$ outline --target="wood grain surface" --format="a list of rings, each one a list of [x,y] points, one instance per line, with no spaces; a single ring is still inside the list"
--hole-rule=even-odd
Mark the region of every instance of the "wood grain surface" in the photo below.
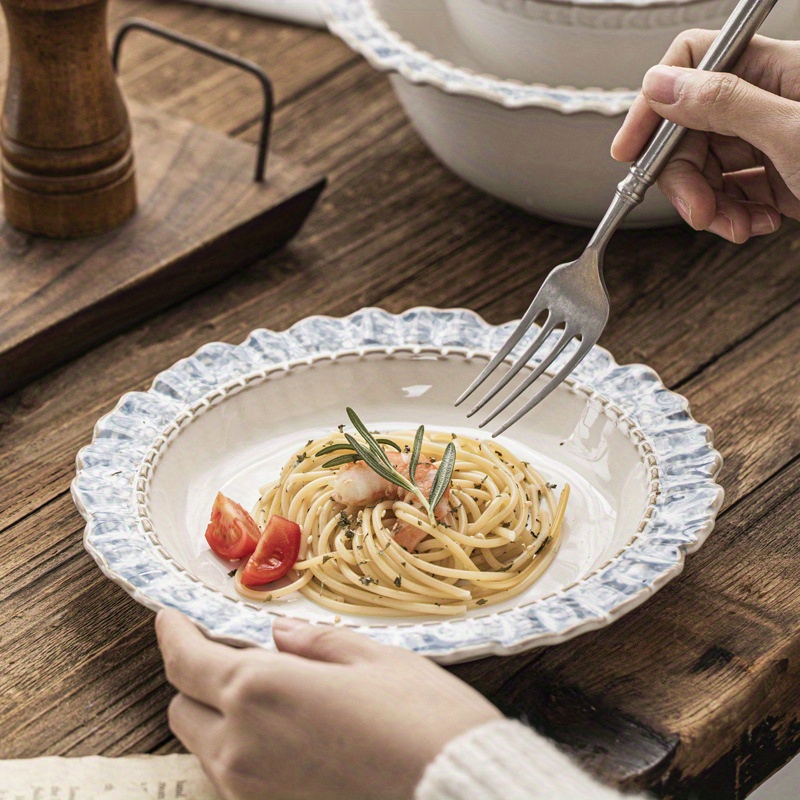
[[[164,681],[149,613],[103,576],[81,546],[82,522],[67,493],[77,450],[90,440],[93,423],[127,390],[147,388],[154,374],[210,340],[240,342],[255,327],[285,328],[310,313],[345,314],[371,304],[396,312],[418,304],[471,307],[495,323],[519,316],[550,267],[580,253],[588,232],[532,218],[468,187],[437,164],[408,124],[385,79],[327,34],[177,2],[118,0],[110,5],[113,19],[142,15],[251,57],[267,69],[278,91],[273,143],[278,152],[330,177],[330,182],[308,224],[290,246],[209,290],[180,303],[0,401],[0,748],[3,757],[61,754],[168,752],[181,748],[167,728],[165,709],[172,692]],[[677,579],[611,627],[552,648],[510,658],[492,658],[452,668],[509,712],[524,715],[605,780],[671,798],[740,799],[800,749],[800,518],[796,501],[800,469],[800,225],[786,223],[778,233],[738,247],[686,228],[618,233],[605,256],[613,316],[601,341],[620,362],[644,361],[690,400],[696,419],[711,425],[726,462],[722,477],[727,499],[715,531]],[[255,87],[234,71],[144,39],[130,42],[123,67],[123,89],[130,96],[247,141],[256,141],[258,106]]]

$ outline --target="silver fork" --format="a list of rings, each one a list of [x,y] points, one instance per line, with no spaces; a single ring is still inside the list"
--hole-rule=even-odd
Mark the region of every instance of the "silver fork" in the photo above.
[[[563,331],[554,346],[520,384],[479,426],[485,426],[515,401],[543,374],[573,340],[579,340],[577,348],[567,361],[534,396],[492,435],[497,437],[545,398],[573,371],[599,339],[609,317],[609,298],[602,274],[603,254],[611,237],[631,210],[641,203],[648,188],[653,184],[686,132],[685,128],[663,120],[640,157],[631,167],[627,176],[617,187],[614,199],[584,251],[577,260],[557,266],[549,274],[515,330],[486,367],[454,404],[459,405],[477,389],[509,355],[539,316],[547,311],[547,316],[537,337],[497,383],[467,415],[473,416],[501,391],[536,354],[557,326],[564,325]],[[740,0],[697,68],[710,71],[725,71],[734,65],[775,4],[778,0]]]

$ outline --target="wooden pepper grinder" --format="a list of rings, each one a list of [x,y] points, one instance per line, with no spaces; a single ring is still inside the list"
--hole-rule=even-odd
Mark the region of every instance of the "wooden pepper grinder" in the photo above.
[[[106,36],[107,0],[0,0],[7,20],[9,39],[9,70],[0,137],[5,214],[10,224],[25,231],[57,238],[78,237],[101,233],[122,224],[136,209],[134,168],[129,118],[111,65]]]

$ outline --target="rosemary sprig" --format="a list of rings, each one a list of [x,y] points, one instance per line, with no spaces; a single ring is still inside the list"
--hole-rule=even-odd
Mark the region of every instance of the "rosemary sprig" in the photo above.
[[[340,466],[362,460],[358,454],[354,452],[350,452],[339,456],[332,459],[323,464],[322,467],[327,469]]]
[[[429,499],[430,506],[435,508],[443,497],[449,485],[454,469],[456,461],[456,449],[452,441],[447,444],[442,459],[436,473],[432,486]]]
[[[326,455],[330,453],[345,450],[353,450],[349,444],[339,443],[334,443],[321,448],[315,455],[317,456]],[[393,441],[387,438],[379,438],[375,440],[380,444],[390,446],[398,452],[401,452],[401,447]]]
[[[325,446],[314,454],[320,456],[342,451],[347,451],[346,454],[341,455],[330,460],[322,464],[322,468],[328,469],[363,460],[361,456],[353,448],[351,444],[347,443],[336,443]],[[390,446],[398,452],[402,450],[400,446],[392,440],[384,438],[375,439],[380,444]]]
[[[409,476],[412,482],[416,486],[416,473],[422,446],[424,434],[424,426],[420,425],[416,432],[409,463]]]
[[[323,468],[330,468],[362,460],[375,472],[386,480],[413,494],[427,512],[431,525],[437,526],[434,510],[444,495],[450,483],[456,460],[456,450],[452,440],[446,447],[432,484],[430,495],[427,499],[416,483],[416,473],[420,458],[424,435],[424,426],[418,427],[409,461],[409,478],[402,475],[390,462],[382,445],[390,446],[401,453],[401,448],[392,440],[376,437],[371,433],[353,410],[349,406],[346,410],[351,422],[362,439],[363,444],[348,433],[344,433],[347,444],[340,443],[326,446],[315,454],[319,456],[344,450],[351,451],[334,458],[323,464]]]

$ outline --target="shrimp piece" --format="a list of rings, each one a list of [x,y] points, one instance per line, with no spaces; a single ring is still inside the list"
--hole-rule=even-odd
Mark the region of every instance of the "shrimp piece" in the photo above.
[[[333,496],[334,500],[347,506],[362,506],[373,505],[383,499],[390,499],[400,488],[391,484],[375,472],[364,461],[357,461],[340,469],[333,481],[334,492]]]
[[[334,491],[333,499],[348,506],[362,506],[373,505],[383,500],[399,500],[419,506],[419,500],[416,495],[394,484],[377,474],[364,461],[357,461],[342,468],[333,481]],[[393,530],[394,541],[411,553],[415,551],[421,541],[427,537],[427,532],[412,525],[397,523]],[[416,484],[424,496],[429,497],[438,467],[429,460],[418,462],[415,475]],[[392,465],[401,475],[408,478],[410,473],[410,453],[387,452],[387,457]],[[450,488],[449,486],[434,511],[436,517],[442,522],[450,510],[449,504]]]
[[[341,468],[333,482],[334,494],[332,499],[348,506],[362,506],[373,505],[382,500],[401,500],[409,503],[420,504],[416,495],[388,481],[376,473],[364,461],[358,461]],[[418,462],[415,474],[416,483],[425,497],[429,496],[438,467],[429,460]],[[410,454],[392,451],[387,453],[387,458],[395,469],[404,477],[409,478]],[[449,512],[450,487],[448,487],[435,510],[436,516],[442,518]]]

